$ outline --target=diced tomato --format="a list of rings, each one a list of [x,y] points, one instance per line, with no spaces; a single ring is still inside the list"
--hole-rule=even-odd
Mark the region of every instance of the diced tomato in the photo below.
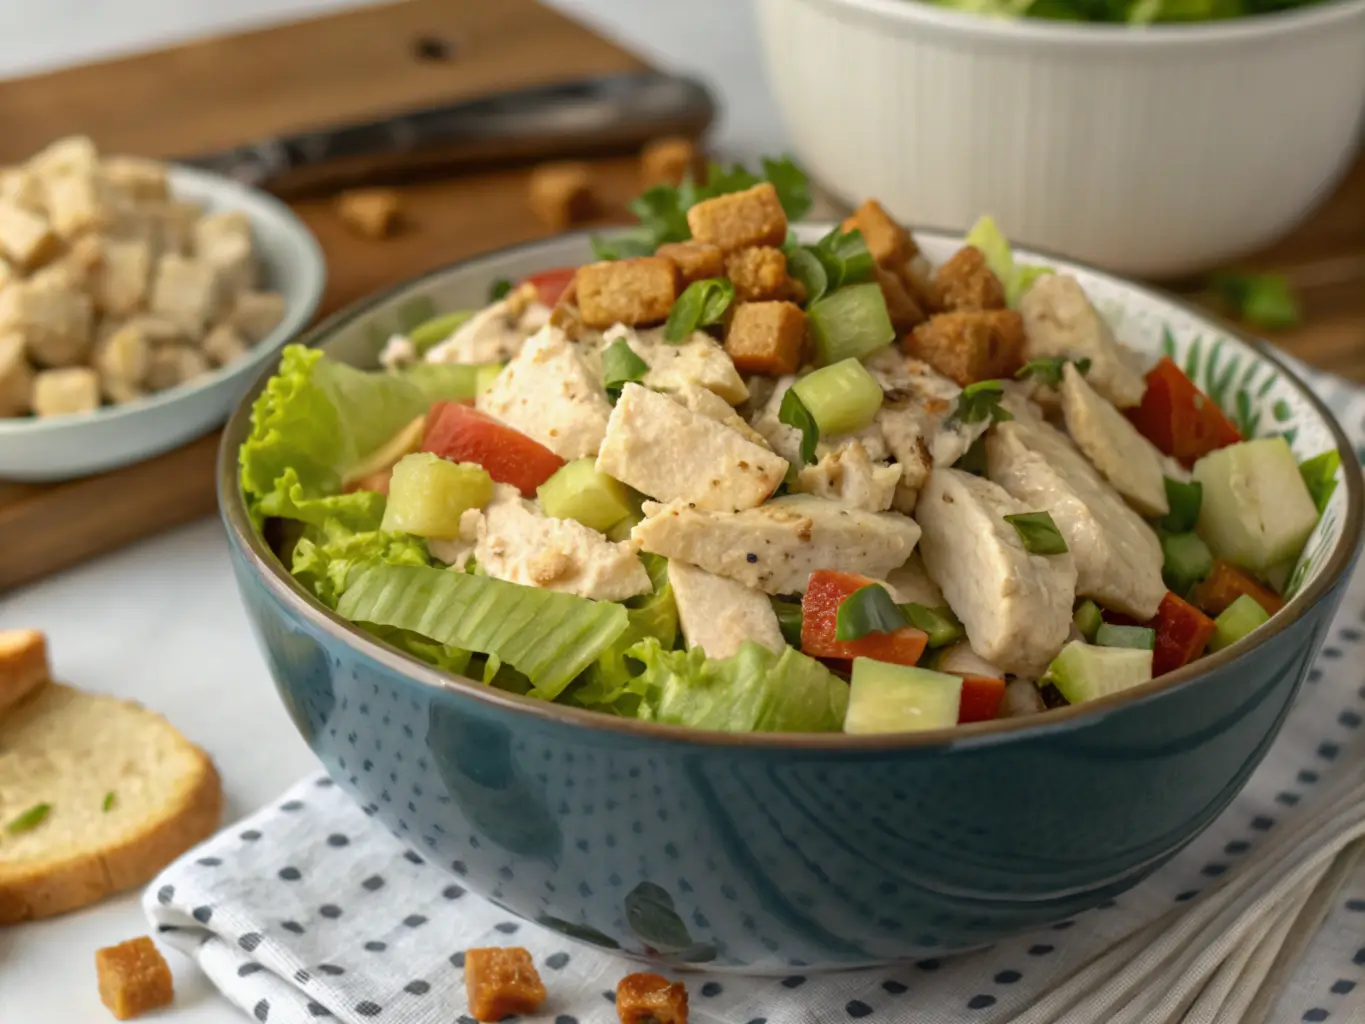
[[[1240,434],[1215,402],[1201,392],[1169,357],[1164,357],[1146,376],[1147,387],[1141,405],[1126,411],[1128,417],[1142,434],[1164,453],[1174,457],[1189,468],[1199,456],[1242,440]]]
[[[1163,599],[1155,617],[1148,625],[1156,631],[1153,660],[1153,676],[1159,676],[1175,670],[1199,658],[1212,636],[1215,626],[1214,621],[1198,609],[1169,591]]]
[[[836,639],[838,609],[844,600],[856,591],[877,581],[858,574],[828,570],[818,570],[811,575],[802,603],[802,651],[811,657],[850,660],[857,657],[865,657],[884,662],[912,666],[916,664],[927,646],[928,635],[920,630],[907,626],[890,633],[870,633],[856,640],[842,641]]]
[[[537,289],[540,302],[547,306],[554,306],[572,282],[578,269],[570,266],[548,270],[528,276],[524,282],[534,285]]]
[[[1215,560],[1209,575],[1195,587],[1191,595],[1193,603],[1208,615],[1218,616],[1241,595],[1251,596],[1268,614],[1274,614],[1284,606],[1283,599],[1242,571],[1223,560]]]
[[[524,497],[534,497],[537,487],[564,465],[564,460],[531,438],[463,404],[442,401],[434,404],[429,413],[421,450],[458,462],[472,462],[482,466],[495,481],[516,486]]]
[[[959,724],[992,720],[997,717],[1006,686],[1005,679],[981,676],[964,675],[959,715]]]

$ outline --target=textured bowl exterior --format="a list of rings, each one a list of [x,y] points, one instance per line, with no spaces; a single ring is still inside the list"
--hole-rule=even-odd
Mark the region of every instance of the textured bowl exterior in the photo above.
[[[1013,239],[1129,275],[1166,277],[1199,271],[1274,241],[1293,226],[1340,181],[1357,147],[1365,108],[1365,0],[1342,0],[1281,16],[1155,29],[996,20],[909,0],[757,0],[768,75],[797,156],[815,178],[850,203],[877,196],[899,219],[963,231],[981,214],[990,212]]]
[[[245,606],[289,715],[332,777],[396,836],[508,911],[589,943],[647,960],[761,974],[866,966],[975,947],[1066,920],[1130,888],[1176,853],[1228,806],[1273,742],[1341,598],[1361,534],[1362,482],[1346,473],[1301,564],[1300,591],[1277,620],[1249,640],[1143,689],[1018,725],[996,722],[922,737],[740,736],[675,729],[568,709],[451,678],[367,637],[304,595],[248,525],[237,484],[236,451],[249,429],[248,408],[263,379],[247,394],[226,428],[218,482],[233,564]],[[1303,386],[1257,349],[1181,306],[1102,274],[1071,267],[1125,337],[1151,352],[1166,343],[1210,392],[1238,386],[1240,415],[1283,431],[1300,457],[1335,445],[1350,459],[1345,439]],[[588,258],[587,238],[579,234],[512,249],[440,270],[335,316],[305,339],[344,361],[371,367],[401,308],[419,297],[444,310],[482,302],[489,282]],[[960,242],[922,232],[916,238],[932,259],[944,259]]]

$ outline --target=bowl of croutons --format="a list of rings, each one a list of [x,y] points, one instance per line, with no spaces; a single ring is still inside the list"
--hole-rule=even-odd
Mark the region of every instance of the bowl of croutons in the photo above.
[[[325,287],[326,265],[317,242],[299,219],[275,198],[216,175],[135,156],[102,156],[88,138],[60,139],[23,164],[0,168],[0,479],[55,481],[96,473],[148,458],[204,434],[221,423],[257,368],[311,320]]]

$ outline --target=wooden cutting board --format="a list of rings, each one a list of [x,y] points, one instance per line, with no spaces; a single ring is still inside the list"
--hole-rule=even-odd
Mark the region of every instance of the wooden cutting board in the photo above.
[[[531,0],[409,0],[0,84],[0,162],[21,159],[60,135],[85,131],[105,150],[169,156],[213,150],[276,133],[539,82],[643,67],[636,57]],[[56,485],[0,485],[0,591],[214,511],[215,435],[142,464],[88,479]],[[477,252],[545,235],[525,205],[526,168],[508,167],[403,187],[407,224],[399,236],[378,243],[349,235],[326,198],[297,202],[294,207],[317,236],[328,259],[329,283],[321,311],[323,315],[388,284]],[[1363,158],[1336,196],[1293,236],[1247,264],[1288,274],[1302,292],[1307,316],[1304,326],[1275,340],[1316,365],[1365,381],[1365,162]],[[603,223],[625,219],[625,205],[638,189],[633,159],[596,160]],[[1176,289],[1197,296],[1197,286]]]

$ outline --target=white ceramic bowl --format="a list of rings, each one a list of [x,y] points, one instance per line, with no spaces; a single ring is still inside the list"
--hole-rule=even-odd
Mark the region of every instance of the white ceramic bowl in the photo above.
[[[188,168],[172,167],[170,173],[171,190],[177,197],[197,201],[212,211],[236,209],[249,215],[261,266],[262,286],[282,293],[287,306],[282,321],[246,357],[199,378],[140,400],[68,417],[0,419],[0,478],[24,481],[58,481],[109,470],[159,454],[199,436],[220,425],[261,366],[310,322],[322,297],[326,280],[326,262],[314,236],[286,205],[268,195],[219,176]]]
[[[1342,178],[1360,140],[1365,104],[1365,0],[1337,0],[1280,14],[1218,22],[1150,27],[994,19],[911,0],[757,0],[769,77],[798,157],[821,184],[847,202],[876,196],[901,220],[961,230],[983,213],[992,213],[1010,238],[1130,275],[1164,277],[1199,271],[1271,242],[1294,226]]]

